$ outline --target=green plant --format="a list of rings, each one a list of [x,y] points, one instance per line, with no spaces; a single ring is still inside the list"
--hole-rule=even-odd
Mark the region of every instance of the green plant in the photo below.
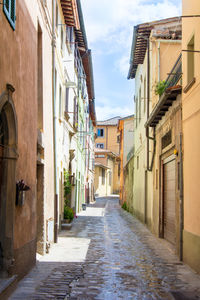
[[[165,80],[157,82],[157,83],[155,87],[155,94],[161,96],[164,92],[167,86],[167,84]]]
[[[64,171],[64,195],[65,201],[67,201],[67,197],[71,192],[71,185],[69,173],[65,170]]]
[[[122,205],[122,207],[124,210],[129,211],[128,207],[126,202],[125,201]]]
[[[74,217],[73,209],[67,206],[64,206],[64,219],[70,219],[68,220],[72,221]]]

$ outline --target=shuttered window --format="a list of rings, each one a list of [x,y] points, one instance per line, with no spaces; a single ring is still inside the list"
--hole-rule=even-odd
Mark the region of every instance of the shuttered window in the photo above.
[[[16,17],[15,16],[16,0],[4,0],[3,2],[4,6],[3,4],[3,10],[10,24],[14,31],[15,29],[15,21]]]

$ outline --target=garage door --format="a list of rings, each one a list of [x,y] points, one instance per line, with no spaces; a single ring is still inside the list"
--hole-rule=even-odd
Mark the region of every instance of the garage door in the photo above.
[[[175,160],[172,160],[165,164],[164,165],[164,196],[164,238],[173,244],[175,244],[176,231],[175,228]]]

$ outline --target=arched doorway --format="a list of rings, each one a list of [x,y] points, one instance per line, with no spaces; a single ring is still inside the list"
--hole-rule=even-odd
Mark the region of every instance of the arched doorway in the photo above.
[[[4,93],[0,95],[0,276],[6,277],[8,275],[12,274],[12,267],[14,262],[13,247],[13,238],[14,216],[16,196],[16,178],[15,174],[16,170],[16,161],[18,157],[17,150],[17,123],[15,110],[14,105],[12,99],[12,93],[14,92],[14,88],[10,85],[7,85],[7,89]]]

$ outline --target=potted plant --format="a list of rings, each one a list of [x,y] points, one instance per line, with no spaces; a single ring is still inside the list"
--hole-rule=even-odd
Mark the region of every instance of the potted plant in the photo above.
[[[165,80],[161,81],[160,81],[156,83],[155,90],[155,94],[161,96],[164,92],[167,86],[167,84]]]
[[[74,214],[73,209],[65,205],[64,208],[64,217],[65,223],[71,223],[74,217]]]

